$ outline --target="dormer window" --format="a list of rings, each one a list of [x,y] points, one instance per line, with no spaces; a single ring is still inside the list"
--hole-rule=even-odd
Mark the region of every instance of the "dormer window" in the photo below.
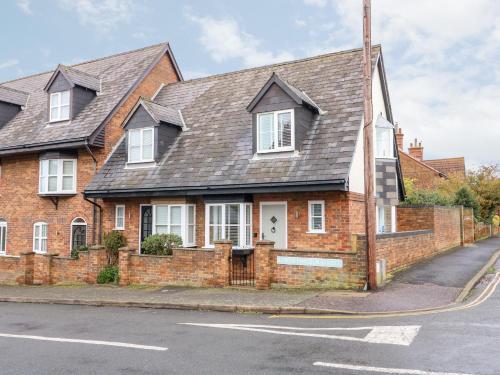
[[[257,136],[258,152],[263,153],[274,152],[293,151],[295,142],[294,137],[295,132],[294,127],[294,112],[293,108],[288,110],[284,110],[257,114]]]
[[[379,116],[376,123],[375,130],[376,158],[394,158],[394,142],[393,127],[391,123],[390,123],[381,116]]]
[[[76,160],[70,159],[45,159],[40,161],[40,170],[39,193],[43,195],[53,195],[76,194]]]
[[[154,162],[154,128],[144,128],[140,129],[132,129],[128,131],[128,163],[137,163]]]
[[[57,92],[50,94],[50,122],[69,120],[70,116],[70,91]]]

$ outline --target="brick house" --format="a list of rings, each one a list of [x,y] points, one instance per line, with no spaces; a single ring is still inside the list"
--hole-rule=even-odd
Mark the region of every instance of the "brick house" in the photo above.
[[[155,96],[139,98],[121,124],[123,135],[104,165],[85,188],[84,194],[87,199],[96,199],[102,209],[102,231],[122,230],[132,248],[139,249],[144,238],[155,233],[174,233],[181,236],[185,247],[212,248],[217,240],[231,240],[234,253],[248,254],[259,240],[272,240],[278,249],[348,252],[352,249],[351,234],[364,232],[363,133],[362,50],[358,49],[164,85]],[[373,86],[376,158],[377,226],[379,233],[396,231],[396,206],[404,194],[381,48],[376,45],[373,49],[374,73]]]
[[[134,51],[119,54],[70,66],[59,65],[54,71],[29,76],[0,84],[0,254],[16,255],[33,250],[38,253],[58,253],[69,256],[71,249],[82,245],[98,243],[102,234],[99,225],[99,202],[84,197],[81,193],[102,165],[123,134],[122,123],[139,97],[151,98],[164,85],[183,80],[168,44],[164,43]]]
[[[459,157],[438,159],[428,160],[424,159],[424,148],[421,141],[419,142],[416,138],[410,145],[407,152],[404,151],[404,134],[399,126],[396,130],[396,139],[403,178],[407,178],[413,180],[415,187],[419,189],[432,189],[436,187],[441,179],[453,177],[461,179],[465,178],[465,162],[464,157]]]

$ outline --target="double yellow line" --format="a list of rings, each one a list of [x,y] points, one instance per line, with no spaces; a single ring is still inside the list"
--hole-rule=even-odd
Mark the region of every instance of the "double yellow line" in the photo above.
[[[417,310],[406,312],[389,312],[387,313],[381,312],[362,314],[345,314],[323,315],[302,314],[292,315],[294,314],[273,315],[268,318],[277,318],[310,319],[364,319],[377,318],[400,317],[425,315],[448,312],[458,311],[472,308],[481,304],[491,297],[500,282],[500,272],[497,272],[493,279],[477,298],[466,304],[462,305],[451,305],[448,307],[443,307],[425,310]]]

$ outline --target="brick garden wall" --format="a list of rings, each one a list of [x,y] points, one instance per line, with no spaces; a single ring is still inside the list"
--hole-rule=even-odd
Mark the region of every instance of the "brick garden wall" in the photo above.
[[[463,244],[472,244],[474,241],[474,222],[473,209],[469,208],[464,208],[463,211]]]
[[[475,241],[476,241],[490,237],[493,231],[492,230],[491,225],[480,222],[476,223],[475,222],[474,231],[474,237]]]
[[[25,273],[24,272],[24,268],[21,267],[21,257],[17,256],[0,256],[0,283],[5,284],[24,284]]]

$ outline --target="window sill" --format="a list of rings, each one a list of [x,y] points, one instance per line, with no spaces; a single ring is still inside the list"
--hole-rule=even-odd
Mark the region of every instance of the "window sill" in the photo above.
[[[310,234],[326,234],[327,232],[323,230],[324,231],[314,230],[316,231],[310,230],[305,233]]]
[[[74,192],[50,192],[48,193],[38,193],[39,196],[44,197],[49,197],[66,196],[74,196],[78,193]]]
[[[126,229],[124,228],[113,228],[114,231],[123,231]]]
[[[125,166],[125,169],[135,169],[152,168],[157,166],[156,162],[153,160],[154,161],[136,162],[127,162]]]
[[[285,151],[279,150],[281,151],[263,152],[259,152],[255,153],[252,159],[253,160],[265,160],[269,159],[282,158],[299,157],[300,155],[298,151],[294,150]]]
[[[48,123],[49,125],[62,123],[66,122],[70,122],[70,118],[65,119],[51,120],[48,121]]]

